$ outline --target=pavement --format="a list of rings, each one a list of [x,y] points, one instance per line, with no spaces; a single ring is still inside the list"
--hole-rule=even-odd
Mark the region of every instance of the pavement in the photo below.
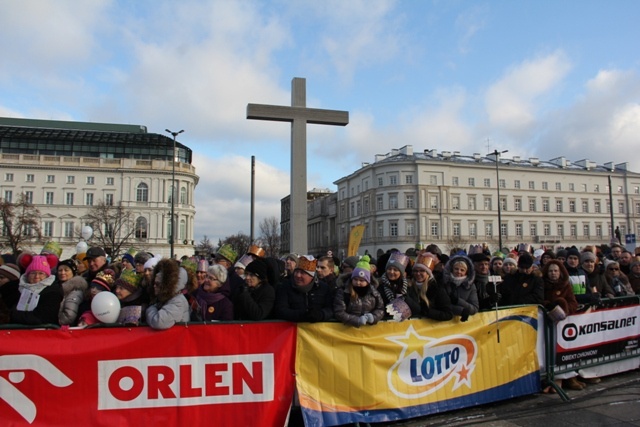
[[[539,393],[484,405],[461,409],[444,413],[391,423],[373,423],[368,425],[360,423],[359,427],[369,426],[374,427],[472,426],[507,427],[524,427],[603,426],[640,426],[640,369],[601,378],[601,382],[595,385],[589,384],[583,391],[566,391],[570,401],[563,401],[559,395]],[[301,420],[293,418],[288,426],[302,425]]]

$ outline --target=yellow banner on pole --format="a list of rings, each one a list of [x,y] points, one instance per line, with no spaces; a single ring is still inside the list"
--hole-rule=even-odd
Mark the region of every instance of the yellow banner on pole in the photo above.
[[[363,234],[364,234],[365,226],[363,225],[357,225],[351,229],[349,237],[348,246],[347,257],[354,256],[357,254]]]

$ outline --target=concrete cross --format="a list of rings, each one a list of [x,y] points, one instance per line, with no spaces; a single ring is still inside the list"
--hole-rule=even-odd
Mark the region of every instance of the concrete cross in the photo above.
[[[293,78],[292,83],[292,96],[291,107],[261,104],[247,104],[247,119],[291,122],[291,186],[290,209],[290,251],[299,254],[307,254],[307,184],[306,127],[307,123],[316,124],[345,126],[349,121],[349,113],[344,111],[306,108],[306,80],[302,78]]]

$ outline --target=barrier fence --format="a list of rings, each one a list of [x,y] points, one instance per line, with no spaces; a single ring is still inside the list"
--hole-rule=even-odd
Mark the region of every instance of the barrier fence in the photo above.
[[[144,327],[119,327],[56,330],[0,329],[0,417],[3,425],[126,425],[161,422],[168,425],[204,424],[285,426],[296,387],[305,425],[328,426],[358,422],[380,422],[407,419],[540,392],[542,381],[551,381],[556,373],[597,368],[630,369],[638,367],[640,298],[610,301],[593,312],[570,316],[554,325],[538,306],[519,306],[475,314],[466,322],[437,322],[424,319],[411,319],[402,323],[384,322],[372,327],[355,328],[337,323],[295,324],[284,322],[226,323],[178,325],[163,332]]]

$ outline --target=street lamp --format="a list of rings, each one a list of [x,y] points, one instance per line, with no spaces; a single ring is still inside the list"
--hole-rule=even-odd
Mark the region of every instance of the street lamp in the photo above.
[[[175,175],[175,167],[176,139],[178,135],[184,132],[184,129],[177,132],[173,132],[168,129],[164,130],[173,136],[173,142],[172,165],[172,173],[171,196],[171,207],[170,248],[170,258],[173,259],[174,257],[174,252],[175,216]]]
[[[486,155],[495,155],[496,169],[497,188],[498,208],[498,226],[499,246],[499,250],[502,250],[502,241],[501,218],[501,207],[500,190],[499,167],[499,159],[500,155],[508,152],[508,150],[498,151],[497,149],[493,152]]]

